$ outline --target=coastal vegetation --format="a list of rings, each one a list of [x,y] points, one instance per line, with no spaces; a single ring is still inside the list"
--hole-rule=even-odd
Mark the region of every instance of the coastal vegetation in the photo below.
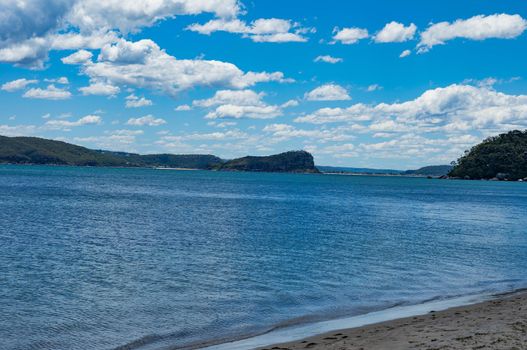
[[[451,177],[467,179],[486,179],[509,180],[519,180],[527,178],[527,131],[514,130],[500,135],[488,138],[468,151],[453,164],[454,168],[447,174]]]
[[[169,154],[155,154],[143,155],[132,153],[107,151],[103,150],[94,150],[64,142],[34,137],[10,137],[0,136],[0,163],[25,164],[91,166],[140,167],[153,167],[176,168],[210,170],[237,171],[286,172],[311,173],[317,173],[312,154],[304,151],[292,151],[270,156],[257,157],[251,156],[226,161],[214,155],[186,154],[181,155]]]
[[[437,165],[433,166],[427,166],[414,170],[408,170],[402,173],[402,175],[421,176],[434,176],[438,177],[443,176],[447,174],[452,170],[453,166],[451,165]]]
[[[249,156],[228,161],[222,164],[217,167],[218,170],[233,171],[244,171],[267,172],[286,172],[309,173],[318,173],[319,171],[315,166],[313,156],[309,153],[305,151],[290,151],[275,155],[267,156]]]

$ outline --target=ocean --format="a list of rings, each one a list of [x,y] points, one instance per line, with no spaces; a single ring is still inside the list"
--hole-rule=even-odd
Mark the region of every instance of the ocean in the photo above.
[[[441,180],[393,177],[283,174],[3,165],[0,170],[0,349],[172,349],[203,346],[326,321],[461,297],[505,292],[527,287],[527,183]]]

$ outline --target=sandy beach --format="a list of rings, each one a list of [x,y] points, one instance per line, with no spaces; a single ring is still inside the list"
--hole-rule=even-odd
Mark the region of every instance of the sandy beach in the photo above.
[[[294,342],[260,348],[267,350],[325,349],[334,350],[361,350],[387,349],[392,350],[415,349],[503,349],[514,350],[527,349],[527,290],[499,296],[495,299],[472,305],[457,307],[437,312],[433,311],[426,315],[404,318],[357,328],[335,331]]]

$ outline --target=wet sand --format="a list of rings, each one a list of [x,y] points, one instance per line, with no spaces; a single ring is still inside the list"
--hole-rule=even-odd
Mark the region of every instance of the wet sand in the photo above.
[[[495,299],[472,305],[457,307],[437,312],[433,311],[426,315],[404,318],[366,326],[362,327],[336,331],[284,344],[268,346],[260,349],[273,350],[321,349],[338,350],[373,350],[378,349],[395,350],[418,349],[434,350],[445,349],[496,349],[519,350],[527,349],[527,290],[500,296]]]

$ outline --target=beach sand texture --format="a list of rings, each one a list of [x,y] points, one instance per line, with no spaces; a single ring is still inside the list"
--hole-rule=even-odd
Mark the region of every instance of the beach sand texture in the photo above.
[[[415,349],[437,350],[444,349],[495,349],[520,350],[527,349],[527,291],[504,295],[492,300],[472,305],[453,308],[438,312],[431,312],[427,315],[405,318],[352,329],[336,331],[294,342],[260,348],[268,350],[326,349],[333,350],[370,350],[381,349],[392,350]]]

